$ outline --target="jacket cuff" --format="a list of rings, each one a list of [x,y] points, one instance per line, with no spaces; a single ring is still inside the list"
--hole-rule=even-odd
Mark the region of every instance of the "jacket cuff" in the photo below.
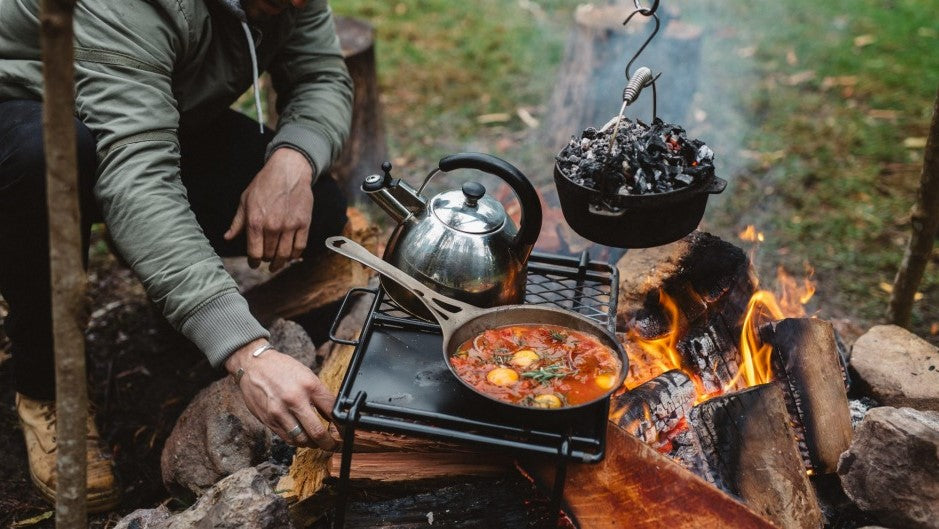
[[[238,292],[230,292],[217,297],[196,310],[182,325],[180,331],[196,345],[206,356],[213,367],[218,367],[237,349],[258,338],[269,338],[270,334],[250,313],[246,300]]]
[[[316,131],[291,124],[286,124],[279,129],[274,138],[268,145],[265,160],[279,147],[288,147],[298,151],[305,156],[312,166],[314,173],[313,183],[327,170],[332,160],[331,146],[326,136]]]

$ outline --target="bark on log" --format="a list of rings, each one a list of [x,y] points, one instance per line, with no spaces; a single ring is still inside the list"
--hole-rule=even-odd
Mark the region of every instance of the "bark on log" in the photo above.
[[[41,47],[44,86],[43,129],[46,164],[46,181],[49,237],[53,335],[55,360],[57,420],[56,495],[56,526],[66,528],[84,527],[87,522],[86,487],[86,419],[88,410],[84,340],[84,329],[87,319],[84,303],[85,285],[80,227],[76,135],[74,121],[74,71],[73,26],[74,0],[42,0],[40,9]]]
[[[773,346],[774,378],[782,391],[798,437],[805,446],[810,464],[809,468],[818,473],[835,473],[840,455],[849,448],[852,436],[850,413],[833,328],[829,322],[811,318],[786,319],[763,326],[760,330],[760,338]],[[805,433],[800,437],[799,430]]]
[[[699,405],[691,412],[691,421],[698,435],[711,469],[719,475],[720,481],[752,509],[783,529],[819,529],[822,524],[822,517],[816,496],[804,470],[802,460],[789,424],[789,418],[780,388],[773,384],[765,384],[742,391],[714,398]]]
[[[336,16],[336,26],[344,59],[354,83],[354,97],[351,132],[340,156],[332,165],[332,174],[352,202],[358,202],[363,196],[359,189],[363,179],[368,175],[379,172],[381,163],[388,159],[388,153],[379,94],[379,86],[376,69],[374,29],[364,21],[352,18]]]
[[[558,74],[558,81],[549,103],[549,111],[542,134],[547,146],[559,151],[574,136],[580,137],[580,132],[588,127],[599,128],[618,112],[622,103],[622,93],[627,80],[624,74],[626,64],[651,32],[653,23],[639,14],[626,27],[621,24],[634,9],[631,4],[604,5],[581,5],[575,12],[574,29],[568,40],[564,58]],[[684,121],[697,86],[700,52],[701,28],[683,23],[659,10],[662,23],[659,33],[633,65],[633,69],[646,64],[657,74],[664,69],[681,74],[665,75],[656,83],[659,117],[677,123]],[[627,116],[649,122],[652,114],[652,91],[649,87],[627,111]]]
[[[660,529],[664,526],[674,529],[774,529],[774,525],[734,498],[712,486],[703,479],[691,473],[612,423],[607,424],[607,454],[604,460],[596,464],[573,464],[568,467],[563,501],[581,529]],[[553,483],[554,466],[541,461],[528,461],[526,465],[543,483]]]
[[[911,323],[912,307],[915,295],[931,255],[933,246],[939,230],[939,90],[934,104],[933,114],[925,149],[919,189],[911,216],[911,237],[899,269],[895,278],[887,315],[889,322],[908,329]]]
[[[372,274],[371,270],[333,252],[325,251],[321,257],[311,262],[306,261],[298,263],[244,293],[254,315],[262,324],[266,325],[278,318],[288,319],[338,301],[353,287],[365,286]],[[342,233],[375,253],[378,247],[378,229],[360,212],[353,207],[347,210],[349,221]]]
[[[629,433],[648,444],[655,444],[658,439],[658,434],[671,431],[686,417],[694,404],[696,394],[694,386],[690,379],[682,371],[672,370],[658,376],[630,391],[616,396],[611,400],[610,413],[610,420]]]

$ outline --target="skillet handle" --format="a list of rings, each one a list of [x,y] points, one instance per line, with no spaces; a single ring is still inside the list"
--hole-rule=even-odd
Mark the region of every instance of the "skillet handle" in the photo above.
[[[352,240],[341,236],[334,236],[326,239],[325,244],[329,249],[354,260],[375,270],[386,277],[396,282],[420,299],[436,318],[439,325],[446,332],[457,327],[453,320],[464,321],[478,313],[483,313],[482,309],[451,298],[435,292],[399,269],[383,260]]]

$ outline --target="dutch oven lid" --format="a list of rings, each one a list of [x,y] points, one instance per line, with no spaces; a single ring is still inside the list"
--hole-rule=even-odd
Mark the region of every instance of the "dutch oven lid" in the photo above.
[[[449,227],[461,232],[473,234],[481,234],[498,230],[504,224],[506,215],[502,204],[496,200],[485,195],[485,187],[477,182],[465,182],[461,189],[442,193],[433,198],[430,207],[437,219]]]

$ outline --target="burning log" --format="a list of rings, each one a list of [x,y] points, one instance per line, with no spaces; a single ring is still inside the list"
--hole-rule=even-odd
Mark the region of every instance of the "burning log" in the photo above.
[[[610,413],[610,420],[632,435],[649,444],[655,445],[660,432],[673,431],[688,414],[693,406],[696,394],[694,385],[688,376],[677,370],[672,370],[656,377],[632,390],[612,398]]]
[[[800,447],[807,456],[807,467],[814,471],[824,473],[835,473],[840,455],[849,448],[852,436],[850,413],[838,355],[834,331],[830,323],[822,320],[807,318],[794,319],[790,318],[762,326],[760,330],[760,338],[773,346],[773,361],[774,377],[783,393],[800,442]]]
[[[557,149],[566,144],[572,135],[589,127],[600,127],[616,114],[622,103],[621,95],[626,82],[623,72],[627,62],[652,30],[652,22],[640,16],[634,18],[626,28],[621,24],[632,10],[621,3],[614,5],[582,5],[575,11],[575,27],[568,41],[564,59],[559,70],[558,82],[548,105],[551,110],[542,133],[546,144]],[[676,122],[684,121],[697,87],[697,73],[700,62],[700,43],[702,32],[700,27],[680,22],[660,8],[659,15],[662,19],[662,30],[644,53],[641,62],[659,70],[667,66],[681,71],[680,79],[663,77],[663,82],[657,84],[658,110],[662,118]],[[648,121],[651,117],[651,90],[650,96],[640,99],[641,119]]]
[[[374,28],[364,21],[353,18],[336,16],[336,27],[346,65],[354,83],[353,113],[350,136],[339,157],[332,165],[331,172],[351,201],[360,196],[359,187],[365,176],[377,172],[382,162],[388,160],[388,154],[379,95],[375,56]]]
[[[667,369],[681,369],[691,374],[700,395],[719,393],[734,380],[738,369],[740,323],[755,288],[748,259],[741,249],[705,232],[694,232],[681,240],[662,247],[629,251],[617,264],[621,277],[617,322],[629,329],[630,343],[625,344],[628,352],[634,352],[638,346],[665,363]]]
[[[713,398],[695,407],[691,413],[691,422],[697,433],[710,467],[731,492],[739,497],[751,508],[783,529],[819,529],[822,524],[822,516],[816,496],[804,470],[782,393],[776,384],[763,384],[746,390]]]
[[[563,499],[571,515],[582,529],[659,529],[665,525],[672,529],[774,529],[774,525],[737,500],[726,494],[637,439],[610,421],[607,428],[607,456],[598,464],[576,464],[568,467]],[[549,483],[553,481],[553,468],[551,464],[540,461],[526,464],[539,480]]]

